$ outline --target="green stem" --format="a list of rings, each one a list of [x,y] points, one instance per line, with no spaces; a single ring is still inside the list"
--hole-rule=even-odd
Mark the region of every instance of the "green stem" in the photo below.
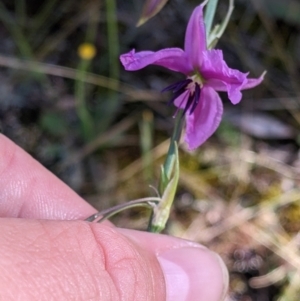
[[[106,9],[107,31],[108,54],[109,70],[109,77],[114,80],[118,80],[119,78],[120,67],[119,58],[119,49],[118,28],[117,17],[116,0],[106,0]],[[101,132],[105,131],[111,123],[116,114],[120,103],[119,102],[118,94],[114,91],[108,91],[108,96],[107,101],[103,104],[105,107],[105,114],[98,125]]]
[[[175,123],[173,133],[171,138],[169,147],[168,151],[163,167],[160,181],[159,186],[159,191],[162,195],[167,185],[170,180],[174,166],[176,153],[176,149],[175,149],[179,143],[180,138],[184,122],[183,110],[179,110],[176,115],[175,119]]]
[[[143,168],[143,172],[145,180],[149,182],[152,182],[153,176],[153,170],[152,166],[153,160],[151,151],[153,147],[153,115],[151,111],[147,110],[145,110],[142,114],[142,119],[139,124],[140,134],[140,139],[141,153]]]
[[[75,89],[76,109],[81,123],[84,139],[89,142],[94,136],[94,128],[93,119],[88,109],[86,102],[87,95],[86,88],[86,75],[89,68],[91,64],[91,60],[82,59],[79,63],[78,68],[77,79],[75,83]],[[94,5],[94,10],[90,10],[90,16],[86,33],[85,42],[91,43],[95,40],[97,29],[98,5]]]
[[[215,15],[216,9],[218,2],[218,0],[209,0],[205,10],[204,19],[206,27],[206,34],[207,38],[209,37],[211,30],[213,22],[213,20]]]
[[[161,201],[157,205],[153,206],[153,209],[150,223],[148,229],[149,232],[153,232],[158,233],[162,231],[165,227],[169,218],[170,213],[175,197],[177,189],[179,178],[179,164],[178,147],[176,142],[174,142],[175,150],[174,170],[172,172],[172,177],[169,181],[161,197]]]
[[[227,26],[233,11],[234,7],[234,0],[229,0],[229,5],[227,13],[224,19],[221,24],[216,25],[215,27],[210,33],[207,40],[208,49],[211,49],[215,47],[219,39],[220,39],[224,32]]]
[[[76,110],[81,123],[84,138],[86,141],[90,141],[92,139],[93,135],[93,127],[92,118],[88,110],[86,103],[86,90],[85,77],[86,71],[90,65],[90,61],[85,60],[81,60],[78,67],[77,79],[75,83],[75,92]]]
[[[162,197],[162,200],[159,206],[154,207],[149,220],[148,229],[149,232],[160,232],[164,228],[168,218],[170,209],[173,202],[177,186],[178,179],[173,179],[179,177],[178,147],[183,126],[184,120],[183,110],[179,110],[176,115],[174,128],[169,147],[164,164],[162,167],[159,184],[159,192]],[[164,215],[162,219],[160,216]],[[172,179],[172,174],[174,175]]]
[[[117,205],[108,209],[98,212],[95,214],[85,219],[86,220],[84,221],[101,223],[101,222],[118,213],[127,209],[143,206],[144,207],[152,208],[154,204],[158,204],[161,200],[160,198],[156,197],[146,197],[148,198],[143,198],[127,202],[128,203]]]

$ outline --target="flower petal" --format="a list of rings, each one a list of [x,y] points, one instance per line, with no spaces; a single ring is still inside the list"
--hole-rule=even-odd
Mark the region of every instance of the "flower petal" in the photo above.
[[[223,54],[221,50],[210,50],[204,52],[203,64],[201,68],[201,74],[206,81],[206,85],[211,87],[218,91],[227,91],[229,98],[233,104],[238,103],[241,99],[242,95],[240,91],[247,82],[247,73],[243,73],[235,69],[229,68],[223,58]]]
[[[188,62],[185,52],[179,48],[167,48],[156,52],[151,51],[147,51],[135,52],[134,49],[127,53],[120,56],[121,62],[127,71],[135,71],[143,68],[151,64],[158,65],[177,72],[180,72],[186,75],[191,72],[191,67]]]
[[[237,104],[240,100],[242,95],[240,91],[240,90],[244,90],[253,88],[260,84],[263,80],[266,73],[267,72],[263,72],[261,76],[258,78],[247,78],[246,82],[243,85],[240,89],[235,91],[236,94],[232,96],[231,100],[233,104]],[[207,86],[209,86],[213,88],[217,91],[225,92],[228,91],[228,85],[225,83],[219,80],[210,80],[207,82]]]
[[[189,90],[187,90],[180,95],[174,100],[174,104],[177,108],[184,109],[186,106],[186,102],[187,104],[188,97],[190,93]]]
[[[193,114],[186,114],[186,124],[185,142],[187,143],[189,151],[198,147],[206,141],[215,131],[218,127],[220,123],[223,111],[223,105],[221,100],[219,96],[215,90],[209,87],[204,86],[201,92],[200,100]]]
[[[201,53],[207,49],[206,35],[206,31],[203,16],[203,9],[205,2],[195,8],[189,20],[186,31],[185,40],[185,45],[184,49],[194,69],[199,69],[202,63],[203,58]]]
[[[263,72],[259,78],[247,78],[247,82],[243,85],[242,90],[246,89],[250,89],[255,87],[261,83],[264,79],[264,77],[266,73],[266,72],[267,71]]]

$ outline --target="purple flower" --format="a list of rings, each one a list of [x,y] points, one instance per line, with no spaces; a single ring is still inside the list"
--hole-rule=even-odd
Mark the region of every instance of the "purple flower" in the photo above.
[[[229,68],[223,58],[223,54],[221,50],[208,50],[207,47],[205,26],[203,18],[203,10],[204,4],[200,4],[193,12],[188,24],[186,32],[184,50],[177,48],[167,48],[156,52],[148,51],[142,51],[137,53],[133,50],[126,54],[121,55],[120,59],[126,70],[133,71],[141,69],[151,64],[162,66],[171,70],[183,73],[186,77],[186,79],[171,85],[162,91],[173,91],[173,96],[170,102],[179,108],[184,110],[186,121],[185,141],[191,151],[198,147],[208,139],[215,131],[220,123],[223,111],[223,105],[221,99],[216,91],[226,91],[231,102],[235,104],[239,103],[242,97],[241,90],[252,88],[260,84],[263,80],[264,74],[256,79],[247,78],[248,73],[243,73],[237,70]]]
[[[158,13],[165,5],[168,1],[169,0],[146,0],[144,5],[142,15],[137,25],[138,26],[142,25],[143,24]]]

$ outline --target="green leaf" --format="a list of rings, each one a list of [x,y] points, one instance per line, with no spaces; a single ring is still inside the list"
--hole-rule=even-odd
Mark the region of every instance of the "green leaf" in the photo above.
[[[175,141],[175,164],[172,178],[168,183],[164,191],[160,202],[154,207],[152,220],[151,222],[150,231],[158,233],[164,229],[167,222],[177,189],[179,178],[179,162],[178,147]]]

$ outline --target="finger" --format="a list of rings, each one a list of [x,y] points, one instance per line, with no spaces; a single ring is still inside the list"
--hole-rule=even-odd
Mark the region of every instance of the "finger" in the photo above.
[[[150,251],[156,254],[162,268],[166,283],[167,297],[167,301],[179,301],[183,300],[190,301],[222,301],[226,296],[229,279],[228,271],[221,258],[215,253],[196,243],[180,239],[163,235],[154,235],[150,233],[124,229],[118,229],[118,231],[125,235],[137,244]]]
[[[87,203],[66,185],[23,150],[7,138],[0,134],[0,217],[18,217],[48,219],[73,219],[84,218],[96,212],[95,209]]]
[[[1,230],[0,237],[0,300],[71,300],[136,301],[140,300],[157,301],[196,301],[220,301],[226,285],[223,269],[219,259],[211,252],[204,248],[188,242],[165,236],[131,231],[124,232],[108,226],[78,221],[42,221],[18,219],[0,219]]]

